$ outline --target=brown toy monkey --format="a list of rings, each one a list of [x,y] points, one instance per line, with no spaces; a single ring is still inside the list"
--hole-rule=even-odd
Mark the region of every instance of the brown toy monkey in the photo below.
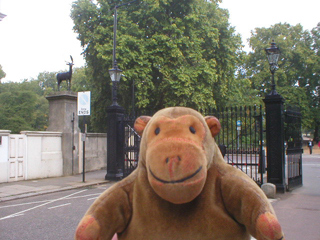
[[[143,116],[138,118],[135,123],[135,130],[142,135],[140,150],[139,165],[133,173],[104,192],[91,206],[79,224],[76,233],[76,239],[86,240],[103,239],[111,239],[116,233],[119,240],[126,239],[170,240],[239,239],[250,239],[250,234],[259,240],[279,240],[284,238],[281,228],[272,208],[265,195],[253,180],[239,170],[225,163],[213,137],[220,132],[220,122],[214,117],[204,117],[196,111],[188,108],[175,107],[161,110],[152,117]]]

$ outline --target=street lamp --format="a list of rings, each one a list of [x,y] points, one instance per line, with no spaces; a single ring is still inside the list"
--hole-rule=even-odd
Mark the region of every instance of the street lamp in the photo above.
[[[113,68],[109,70],[109,72],[112,82],[112,98],[113,102],[112,105],[118,105],[117,100],[117,86],[120,80],[122,71],[117,65],[116,52],[116,46],[117,22],[117,9],[122,6],[130,4],[138,0],[134,0],[129,2],[114,6],[114,24],[113,43]]]
[[[120,80],[122,74],[122,70],[118,67],[117,63],[116,54],[116,43],[117,21],[117,8],[134,2],[138,0],[133,0],[133,1],[126,3],[121,4],[114,7],[114,25],[113,48],[113,56],[112,67],[109,71],[112,83],[112,105],[107,108],[107,169],[107,173],[105,177],[106,180],[119,180],[123,178],[124,168],[124,146],[125,142],[124,119],[124,109],[118,105],[117,100],[117,87]]]
[[[268,93],[263,100],[265,104],[266,122],[266,141],[268,174],[267,175],[267,182],[275,185],[277,192],[286,192],[286,181],[285,160],[284,137],[285,139],[284,130],[285,132],[284,123],[284,100],[281,95],[277,93],[274,78],[274,74],[278,67],[278,62],[280,54],[280,50],[272,39],[271,47],[265,49],[270,67],[270,71],[272,75],[272,89],[269,95]]]
[[[117,23],[117,8],[120,6],[115,6],[114,11],[114,24],[113,43],[113,62],[112,64],[113,68],[109,70],[109,72],[112,82],[112,101],[113,101],[112,105],[118,105],[117,100],[117,86],[120,80],[122,70],[118,68],[117,64],[116,55],[116,41]]]
[[[272,40],[271,47],[265,49],[270,67],[270,71],[272,75],[272,90],[270,94],[271,95],[276,95],[278,94],[276,91],[275,86],[274,74],[277,69],[278,69],[278,62],[280,54],[281,53],[279,48],[276,45],[274,41],[275,40]]]
[[[118,84],[120,81],[121,76],[122,72],[122,70],[117,67],[116,63],[115,63],[112,69],[109,70],[109,72],[112,82],[112,98],[113,102],[112,105],[118,105],[117,100],[117,88]]]

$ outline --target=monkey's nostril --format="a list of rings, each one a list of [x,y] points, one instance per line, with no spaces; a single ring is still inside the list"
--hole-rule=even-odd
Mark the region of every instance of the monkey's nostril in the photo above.
[[[170,157],[166,158],[165,162],[168,163],[170,162],[168,161],[176,162],[181,161],[181,157],[179,156],[175,157]]]

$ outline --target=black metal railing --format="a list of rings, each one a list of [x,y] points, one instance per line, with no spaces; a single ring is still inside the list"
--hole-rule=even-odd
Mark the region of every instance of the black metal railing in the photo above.
[[[263,184],[263,175],[265,171],[265,158],[263,146],[263,112],[261,106],[255,106],[253,107],[234,107],[219,109],[212,109],[208,115],[213,115],[218,118],[221,124],[222,128],[218,136],[216,136],[216,141],[219,146],[225,149],[225,158],[226,162],[244,172],[260,185]],[[137,166],[139,157],[139,153],[140,137],[133,128],[135,117],[131,117],[127,116],[125,119],[125,158],[124,177],[129,175]]]
[[[222,128],[220,132],[216,137],[216,141],[219,146],[226,148],[225,159],[227,163],[241,170],[251,177],[259,185],[263,184],[263,175],[265,171],[265,156],[263,146],[263,115],[262,106],[256,106],[250,107],[233,107],[211,110],[211,114],[217,117],[221,124]]]
[[[303,151],[302,146],[302,139],[301,126],[302,116],[299,110],[289,109],[285,111],[285,139],[287,147],[286,152],[287,163],[287,167],[288,189],[291,189],[298,186],[302,185],[302,155]]]
[[[139,153],[140,141],[141,137],[138,134],[133,128],[135,119],[136,118],[127,116],[124,121],[125,131],[125,147],[124,151],[125,155],[124,162],[124,177],[128,176],[137,166],[138,165]]]

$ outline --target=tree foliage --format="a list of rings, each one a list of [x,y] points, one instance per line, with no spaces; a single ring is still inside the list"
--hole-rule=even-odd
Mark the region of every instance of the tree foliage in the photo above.
[[[0,84],[0,129],[10,130],[14,133],[18,133],[24,130],[45,130],[47,125],[48,104],[46,100],[41,94],[41,90],[37,82],[33,81],[26,81],[26,80],[21,83],[16,83],[12,82]]]
[[[39,85],[43,91],[42,95],[46,96],[51,93],[56,92],[58,91],[57,78],[56,79],[57,72],[41,72],[43,73],[39,73],[37,79],[32,79],[32,81],[36,81]],[[87,77],[86,73],[87,69],[84,67],[80,67],[82,68],[74,68],[73,71],[71,83],[71,91],[76,92],[82,91],[86,91],[90,90],[90,86]],[[67,91],[67,85],[66,81],[62,81],[61,85],[60,86],[60,91]],[[62,72],[64,71],[60,71],[58,72]]]
[[[300,107],[303,117],[303,127],[309,129],[316,129],[319,124],[319,90],[320,80],[319,76],[320,72],[319,66],[320,56],[319,52],[320,34],[320,24],[311,31],[304,30],[300,24],[293,26],[286,23],[282,24],[280,23],[268,28],[257,28],[252,32],[252,36],[249,41],[253,51],[249,53],[243,67],[244,69],[242,77],[251,83],[251,89],[255,89],[258,97],[263,97],[271,91],[271,76],[267,59],[266,60],[265,48],[269,47],[272,40],[274,39],[281,52],[279,63],[279,69],[275,72],[276,89],[285,99],[287,105],[294,105]]]
[[[5,77],[6,75],[6,74],[3,70],[1,64],[0,67],[0,82],[1,84],[1,79]]]
[[[21,83],[15,82],[9,82],[0,84],[0,129],[10,130],[14,133],[18,133],[25,130],[36,131],[44,131],[49,126],[48,117],[49,107],[47,99],[45,97],[53,92],[57,91],[57,87],[56,72],[43,72],[38,75],[37,79],[25,80]],[[73,73],[72,82],[72,91],[76,92],[88,90],[87,78],[85,74],[86,69],[84,68],[75,68]],[[62,91],[67,89],[65,82],[62,86]]]
[[[226,102],[228,88],[234,78],[235,67],[237,60],[236,52],[240,50],[241,44],[240,37],[234,34],[234,29],[229,26],[227,11],[218,7],[217,1],[193,0],[145,0],[122,6],[118,8],[117,48],[116,47],[118,67],[124,71],[118,95],[120,104],[129,110],[132,105],[132,93],[134,89],[136,107],[141,110],[147,109],[153,111],[164,107],[177,105],[193,107],[200,110],[204,110]],[[96,4],[88,0],[78,0],[73,5],[71,15],[75,24],[74,28],[81,42],[88,67],[89,79],[93,93],[93,108],[95,125],[102,130],[106,119],[105,108],[110,105],[111,95],[110,78],[108,72],[112,67],[113,33],[113,20],[114,7],[123,3],[124,1],[99,0]]]

